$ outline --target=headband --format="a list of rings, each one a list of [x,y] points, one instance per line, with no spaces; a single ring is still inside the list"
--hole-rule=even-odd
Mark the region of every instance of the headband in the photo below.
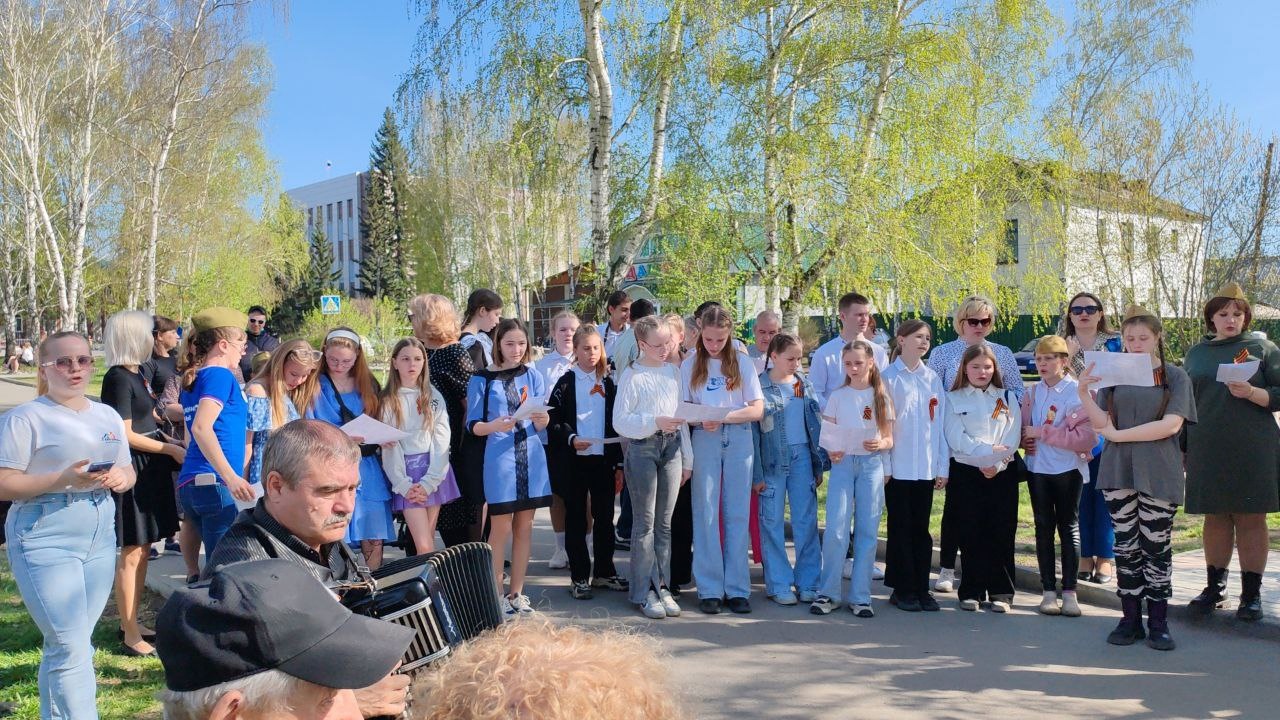
[[[353,332],[343,329],[337,329],[327,333],[325,340],[326,346],[331,340],[338,339],[345,339],[355,343],[358,347],[362,345],[360,337]]]

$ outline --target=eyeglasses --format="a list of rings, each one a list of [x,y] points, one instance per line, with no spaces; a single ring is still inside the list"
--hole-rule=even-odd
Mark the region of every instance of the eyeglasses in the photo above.
[[[974,318],[966,318],[965,322],[971,327],[986,327],[991,325],[992,321],[991,317],[987,317],[982,319]]]
[[[1070,309],[1070,313],[1075,316],[1086,315],[1092,316],[1100,312],[1101,308],[1095,305],[1088,306],[1072,306]]]
[[[40,367],[46,367],[55,366],[59,369],[68,372],[72,371],[79,367],[92,367],[94,362],[92,357],[87,355],[74,357],[66,356],[60,357],[54,360],[40,363]]]

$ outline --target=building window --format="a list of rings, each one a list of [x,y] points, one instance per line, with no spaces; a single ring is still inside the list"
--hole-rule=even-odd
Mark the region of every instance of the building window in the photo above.
[[[1098,218],[1096,222],[1096,233],[1099,251],[1106,252],[1107,234],[1107,229],[1106,220],[1103,218]]]
[[[337,205],[337,225],[338,239],[340,239],[343,228],[343,207],[340,201]]]
[[[1017,264],[1019,261],[1019,221],[1016,219],[1006,219],[1004,242],[998,254],[997,260],[998,264]]]
[[[354,228],[354,221],[353,200],[348,198],[347,203],[347,217],[348,225],[347,232],[349,237],[355,237],[356,235]]]
[[[1160,254],[1160,231],[1159,227],[1153,224],[1148,224],[1145,231],[1144,236],[1145,251],[1150,258],[1157,258]]]
[[[1133,260],[1134,254],[1134,226],[1132,222],[1127,221],[1120,223],[1120,236],[1122,257],[1129,261]]]

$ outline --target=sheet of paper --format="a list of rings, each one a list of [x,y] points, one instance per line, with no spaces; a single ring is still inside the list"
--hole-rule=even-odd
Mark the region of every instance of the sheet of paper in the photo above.
[[[819,445],[830,452],[839,452],[855,455],[867,455],[871,454],[863,446],[863,442],[878,437],[879,433],[877,428],[855,427],[842,426],[823,419],[820,430]]]
[[[1143,387],[1154,387],[1154,378],[1151,363],[1151,356],[1146,353],[1116,353],[1097,351],[1084,351],[1084,363],[1086,368],[1091,364],[1095,365],[1092,374],[1101,380],[1092,387],[1098,389],[1122,385],[1129,385]]]
[[[531,398],[527,398],[520,406],[513,415],[513,419],[519,422],[529,419],[532,414],[539,412],[547,412],[551,409],[543,399]]]
[[[233,498],[238,510],[244,510],[253,508],[257,504],[257,500],[263,496],[264,492],[263,486],[259,483],[254,483],[250,485],[254,493],[254,500],[247,502]]]
[[[362,414],[339,428],[350,436],[362,438],[365,444],[379,445],[398,441],[408,437],[407,433],[385,423],[379,421],[366,414]]]
[[[979,468],[988,467],[992,467],[1005,460],[1012,457],[1012,453],[1008,452],[983,455],[963,456],[959,455],[955,456],[955,460],[959,463]]]
[[[623,437],[603,438],[588,438],[575,435],[574,440],[584,440],[593,444],[609,445],[614,444],[619,444],[623,441]]]
[[[1225,363],[1219,365],[1216,379],[1221,382],[1248,382],[1258,370],[1260,364],[1260,360],[1252,360],[1242,363]]]
[[[675,414],[676,418],[690,423],[703,422],[721,422],[732,409],[725,407],[710,406],[686,402],[681,402]]]

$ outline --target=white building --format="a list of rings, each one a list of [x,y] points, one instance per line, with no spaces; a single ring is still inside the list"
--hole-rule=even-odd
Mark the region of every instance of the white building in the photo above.
[[[304,211],[308,241],[317,228],[321,230],[333,249],[335,264],[334,269],[339,273],[338,290],[345,294],[352,294],[357,286],[363,239],[360,220],[363,210],[367,172],[355,172],[285,191],[291,200]]]

